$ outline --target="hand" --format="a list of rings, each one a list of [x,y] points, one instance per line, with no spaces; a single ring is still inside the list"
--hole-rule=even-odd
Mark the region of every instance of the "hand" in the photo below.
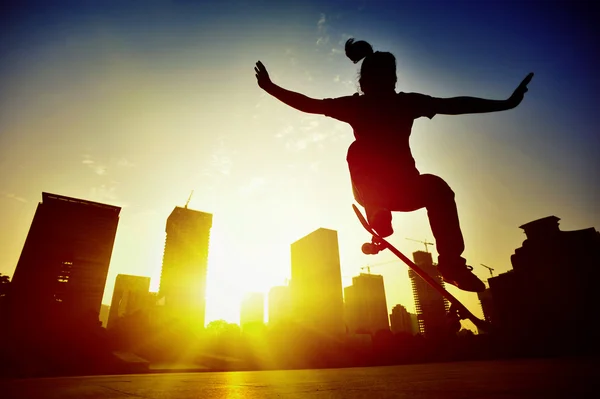
[[[510,108],[513,108],[519,105],[523,99],[525,94],[528,90],[527,86],[532,79],[534,75],[533,73],[529,73],[512,94],[507,101],[508,101]]]
[[[273,84],[270,78],[265,66],[263,65],[261,61],[258,61],[255,66],[254,70],[258,85],[264,90],[267,91]]]

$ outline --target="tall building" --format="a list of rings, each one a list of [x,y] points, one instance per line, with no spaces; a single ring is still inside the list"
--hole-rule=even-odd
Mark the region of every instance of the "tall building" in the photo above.
[[[412,270],[407,271],[411,280],[415,305],[419,324],[419,332],[427,336],[437,336],[444,333],[446,329],[448,304],[441,294],[439,293]],[[413,253],[414,263],[428,274],[441,285],[445,286],[442,279],[433,263],[431,253],[422,251],[417,251]]]
[[[592,327],[598,311],[597,300],[597,283],[600,278],[600,233],[593,228],[570,231],[562,231],[559,227],[559,217],[550,216],[521,225],[526,237],[521,247],[516,249],[511,258],[513,270],[488,279],[493,300],[493,323],[504,334],[522,339],[529,345],[544,345],[549,348],[557,348],[572,345],[583,345],[593,347],[593,343],[597,338],[597,331]]]
[[[381,330],[389,330],[389,324],[383,276],[379,275],[361,273],[359,276],[353,277],[351,286],[344,288],[345,308],[346,321],[349,333],[369,333],[373,334]]]
[[[150,295],[149,291],[150,285],[150,277],[120,274],[116,278],[113,293],[110,309],[107,328],[114,328],[119,318],[132,314],[138,311],[147,311],[150,304]]]
[[[342,284],[337,231],[321,228],[291,244],[291,280],[292,310],[294,320],[304,327],[328,337],[335,337],[344,334]]]
[[[240,318],[240,326],[243,330],[255,326],[264,324],[264,295],[261,293],[248,293],[244,298],[241,305]]]
[[[107,328],[109,315],[110,313],[110,306],[108,305],[102,304],[101,307],[99,315],[99,321],[100,321],[103,328]]]
[[[42,201],[38,205],[11,283],[12,289],[10,301],[15,324],[34,322],[38,327],[47,322],[53,325],[75,323],[83,317],[89,319],[93,317],[98,318],[114,243],[120,211],[119,207],[42,192]]]
[[[212,223],[212,214],[192,210],[185,207],[176,207],[167,219],[166,228],[166,241],[165,245],[159,291],[164,313],[168,317],[176,320],[187,325],[191,328],[203,328],[205,321],[205,300],[209,242]]]
[[[269,291],[268,300],[268,322],[270,326],[273,326],[281,324],[286,324],[290,322],[292,313],[291,304],[291,295],[289,286],[275,286]]]
[[[404,306],[398,304],[392,308],[392,312],[390,315],[391,331],[394,333],[407,333],[413,335],[417,332],[414,328],[413,321],[411,315]]]
[[[493,318],[494,320],[493,314],[494,310],[493,309],[493,300],[492,293],[490,288],[486,288],[485,291],[477,293],[480,303],[484,317],[484,320],[489,323],[493,323]]]

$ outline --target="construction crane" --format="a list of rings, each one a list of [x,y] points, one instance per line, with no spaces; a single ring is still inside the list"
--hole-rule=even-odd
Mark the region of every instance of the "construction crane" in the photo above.
[[[428,249],[428,245],[434,245],[433,243],[426,241],[417,240],[409,238],[405,238],[408,240],[409,240],[422,243],[425,245],[425,252],[429,253]]]
[[[370,269],[373,267],[376,267],[387,264],[396,262],[400,262],[400,260],[398,259],[392,259],[392,260],[381,262],[374,264],[369,265],[361,267],[360,268],[361,270],[365,270],[366,269],[368,274],[372,274],[370,273]]]
[[[194,190],[192,190],[185,204],[185,209],[189,208],[188,207],[188,205],[192,197]]]
[[[484,264],[479,264],[482,266],[488,269],[490,273],[491,277],[493,277],[493,271],[494,269]]]

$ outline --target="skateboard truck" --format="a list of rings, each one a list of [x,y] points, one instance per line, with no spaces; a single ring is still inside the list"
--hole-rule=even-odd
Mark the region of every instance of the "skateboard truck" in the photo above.
[[[372,235],[372,239],[370,243],[364,243],[361,248],[361,249],[364,254],[371,255],[377,254],[382,251],[385,247],[382,242],[378,237]]]

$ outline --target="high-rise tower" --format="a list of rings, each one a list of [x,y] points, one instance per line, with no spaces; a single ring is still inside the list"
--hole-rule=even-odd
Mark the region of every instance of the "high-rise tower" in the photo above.
[[[448,303],[439,293],[412,270],[412,269],[408,271],[412,283],[413,293],[418,319],[420,333],[430,336],[435,336],[442,334],[446,331],[447,320],[446,313],[448,309]],[[413,253],[413,257],[415,264],[421,268],[443,287],[444,284],[442,279],[433,263],[431,253],[422,251],[417,251]]]
[[[344,334],[342,284],[337,231],[321,228],[291,244],[291,276],[292,318],[304,327],[330,337],[337,336]]]
[[[16,318],[13,322],[17,324],[27,323],[33,320],[38,329],[41,324],[50,323],[56,326],[75,323],[83,317],[98,317],[113,248],[120,211],[119,207],[42,192],[42,201],[38,205],[11,283],[12,290],[10,300],[12,313]]]
[[[116,277],[108,319],[107,328],[114,328],[119,318],[132,314],[139,311],[148,311],[151,297],[149,291],[151,281],[150,277],[119,274]]]
[[[166,238],[159,291],[159,297],[163,298],[165,315],[170,318],[176,319],[194,328],[203,328],[205,321],[205,300],[209,242],[212,223],[212,214],[193,210],[183,207],[176,207],[167,219],[166,228]]]
[[[346,320],[349,332],[353,333],[360,332],[373,334],[381,330],[389,330],[389,323],[384,285],[383,276],[379,275],[361,273],[359,276],[353,277],[353,284],[344,289],[345,299]]]

